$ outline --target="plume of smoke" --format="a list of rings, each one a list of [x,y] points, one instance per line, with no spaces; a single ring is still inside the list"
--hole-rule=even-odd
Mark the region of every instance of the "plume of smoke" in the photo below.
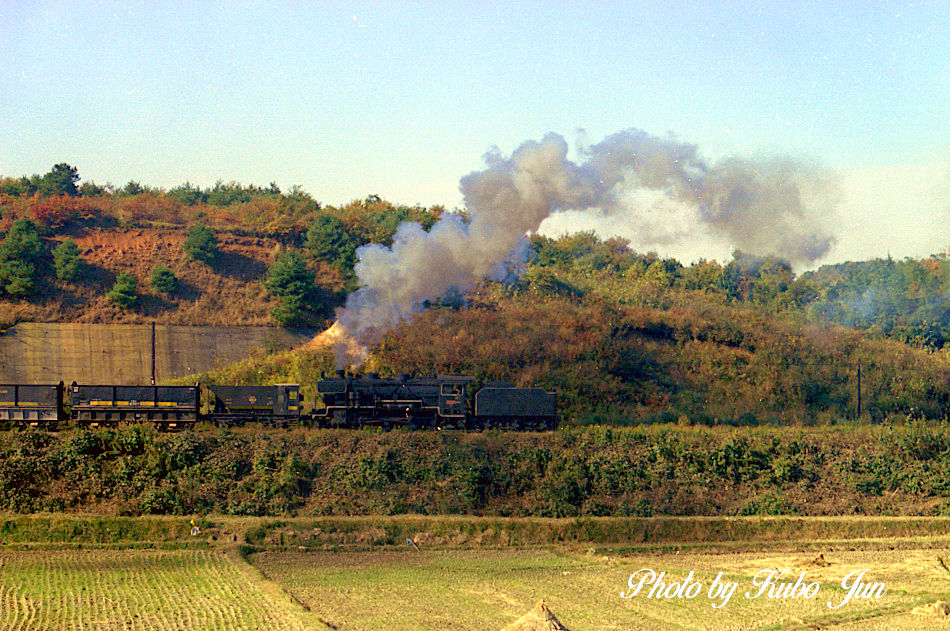
[[[584,166],[612,188],[598,207],[605,213],[637,220],[640,215],[638,207],[627,204],[622,192],[637,189],[661,191],[671,199],[697,207],[699,220],[712,231],[723,236],[738,249],[757,254],[773,254],[795,263],[810,262],[823,257],[835,243],[835,238],[823,228],[824,220],[832,214],[837,198],[836,179],[817,165],[786,157],[763,160],[748,160],[732,157],[710,166],[699,156],[696,146],[679,142],[672,138],[659,138],[638,130],[627,130],[610,136],[587,150],[589,161]]]
[[[733,158],[710,166],[699,156],[696,146],[633,129],[614,134],[594,145],[582,144],[585,161],[579,164],[567,159],[568,143],[558,134],[550,133],[541,140],[524,142],[507,159],[496,150],[484,156],[487,168],[462,177],[460,185],[470,221],[451,214],[444,215],[427,234],[417,223],[405,223],[398,228],[391,248],[371,244],[357,250],[359,261],[354,269],[362,287],[350,295],[344,308],[338,311],[337,322],[347,334],[365,346],[374,344],[388,329],[450,291],[465,292],[481,278],[501,278],[509,267],[504,264],[525,250],[525,233],[536,231],[543,220],[556,211],[592,210],[637,221],[638,211],[632,191],[652,191],[696,207],[699,220],[746,252],[778,255],[793,262],[812,261],[826,254],[835,239],[821,229],[820,219],[833,208],[834,181],[819,168],[786,158],[757,162]],[[352,347],[339,344],[338,364],[362,362],[363,357],[353,356]]]

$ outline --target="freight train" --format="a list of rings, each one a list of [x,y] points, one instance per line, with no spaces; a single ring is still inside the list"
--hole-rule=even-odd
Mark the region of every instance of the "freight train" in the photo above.
[[[236,426],[251,423],[285,428],[292,424],[342,428],[379,427],[385,428],[482,430],[496,428],[518,430],[545,430],[557,427],[557,394],[540,388],[518,388],[509,383],[489,383],[476,388],[476,379],[465,376],[413,377],[405,374],[383,379],[378,374],[352,375],[339,370],[335,376],[323,377],[315,386],[324,406],[305,410],[297,383],[267,386],[210,385],[205,388],[204,407],[201,386],[185,386],[69,385],[0,384],[0,426],[58,428],[68,423],[84,428],[109,427],[132,423],[151,423],[162,432],[187,429],[202,421],[219,426]]]

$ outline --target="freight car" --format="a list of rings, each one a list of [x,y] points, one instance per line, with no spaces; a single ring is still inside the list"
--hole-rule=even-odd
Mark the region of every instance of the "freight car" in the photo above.
[[[111,427],[126,423],[152,422],[159,430],[177,430],[193,426],[199,419],[199,397],[198,386],[158,386],[80,385],[73,381],[71,388],[72,395],[70,417],[79,427]]]
[[[16,426],[39,427],[55,429],[68,419],[64,405],[64,382],[53,385],[38,385],[6,384],[0,385],[0,424],[7,426]]]
[[[280,384],[271,386],[247,386],[213,385],[209,387],[212,399],[212,407],[206,419],[218,426],[243,425],[248,422],[259,423],[266,426],[286,427],[301,420],[301,408],[298,384]]]
[[[557,424],[556,395],[539,388],[517,388],[507,383],[490,383],[475,391],[475,379],[467,376],[441,376],[434,378],[418,378],[402,375],[391,378],[380,378],[375,372],[361,376],[349,376],[340,370],[335,377],[325,378],[316,384],[325,407],[315,411],[314,418],[321,426],[340,427],[381,426],[385,427],[402,426],[410,428],[460,428],[477,430],[497,427],[515,429],[553,429]]]

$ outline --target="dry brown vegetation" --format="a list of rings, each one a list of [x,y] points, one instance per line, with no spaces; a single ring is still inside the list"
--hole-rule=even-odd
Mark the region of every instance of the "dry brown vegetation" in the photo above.
[[[82,278],[72,282],[49,279],[39,298],[29,302],[0,301],[0,326],[8,326],[17,321],[133,323],[152,322],[199,325],[250,325],[273,326],[271,312],[277,303],[259,281],[277,254],[288,247],[285,241],[271,237],[244,236],[228,233],[219,234],[219,255],[210,266],[193,260],[182,251],[186,229],[152,229],[138,228],[129,230],[96,229],[71,237],[79,248],[84,267]],[[136,277],[140,303],[132,309],[122,309],[106,296],[119,274],[124,272]],[[179,287],[173,294],[163,294],[151,288],[149,282],[153,269],[165,265],[179,280]],[[312,262],[316,281],[329,288],[339,288],[342,282],[339,273],[322,262]]]

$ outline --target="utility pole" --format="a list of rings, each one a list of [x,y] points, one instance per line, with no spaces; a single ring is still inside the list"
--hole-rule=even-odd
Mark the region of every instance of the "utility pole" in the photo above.
[[[859,420],[862,413],[862,397],[861,374],[861,361],[859,357],[857,365],[857,416]]]
[[[154,321],[151,324],[151,385],[155,386],[156,380],[156,331]]]

